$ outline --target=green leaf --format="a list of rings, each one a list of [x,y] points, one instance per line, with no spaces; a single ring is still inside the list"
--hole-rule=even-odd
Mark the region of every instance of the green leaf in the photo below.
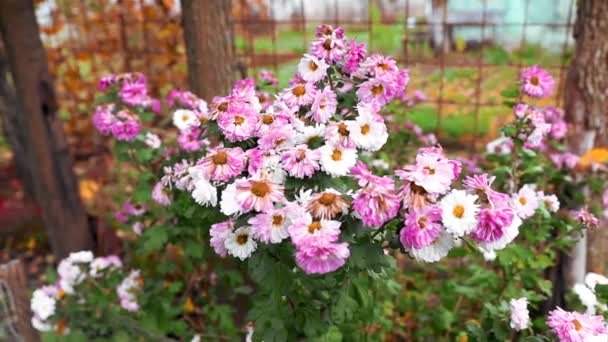
[[[520,94],[520,90],[517,88],[513,88],[511,89],[504,90],[499,94],[503,97],[508,98],[517,98]]]
[[[145,231],[142,237],[143,240],[142,249],[145,252],[149,252],[161,249],[168,240],[168,234],[165,227],[155,226]]]

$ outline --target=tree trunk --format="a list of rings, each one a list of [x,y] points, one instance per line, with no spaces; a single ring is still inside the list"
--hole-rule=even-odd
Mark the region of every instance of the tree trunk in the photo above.
[[[572,126],[570,146],[575,153],[583,153],[594,146],[608,146],[608,137],[606,130],[608,124],[608,0],[578,0],[577,19],[574,27],[573,34],[576,41],[574,57],[568,71],[565,88],[565,111],[567,119]],[[586,266],[587,270],[605,274],[608,263],[608,232],[605,228],[594,230],[588,232],[588,240]],[[584,141],[591,140],[590,144]],[[571,269],[576,273],[577,269]]]
[[[31,325],[32,314],[30,308],[30,299],[27,280],[22,263],[18,260],[13,260],[6,264],[0,265],[0,301],[3,305],[2,315],[3,314],[4,331],[7,335],[8,341],[31,342],[40,341],[38,333]]]
[[[57,107],[53,84],[48,69],[46,55],[40,37],[32,0],[1,0],[0,5],[0,26],[8,63],[11,70],[13,85],[4,75],[0,81],[0,107],[5,122],[11,123],[7,128],[16,138],[7,139],[15,147],[16,158],[23,158],[17,165],[26,165],[27,170],[20,170],[22,179],[29,184],[37,203],[42,210],[42,216],[53,251],[59,258],[65,257],[69,252],[93,248],[93,238],[87,222],[87,217],[78,193],[77,181],[72,169],[72,164],[61,121],[57,116]]]
[[[231,0],[182,0],[182,23],[186,47],[188,66],[188,79],[191,90],[204,99],[208,101],[214,97],[228,95],[235,80],[237,63],[235,57],[233,31],[231,16]]]

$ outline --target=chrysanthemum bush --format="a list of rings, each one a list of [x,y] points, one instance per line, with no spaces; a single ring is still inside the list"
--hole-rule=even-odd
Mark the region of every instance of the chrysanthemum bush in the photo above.
[[[575,216],[559,207],[566,199],[558,185],[578,187],[569,170],[550,165],[544,152],[561,150],[553,131],[562,120],[557,110],[512,102],[517,118],[481,165],[467,168],[458,160],[449,158],[438,144],[417,149],[410,163],[390,174],[376,175],[366,163],[389,139],[381,109],[393,99],[402,98],[409,79],[407,70],[399,69],[392,58],[367,53],[365,45],[346,38],[342,29],[324,25],[318,27],[308,54],[304,55],[289,86],[274,95],[270,93],[277,81],[267,72],[257,87],[252,78],[238,81],[228,96],[216,97],[209,103],[184,90],[171,90],[164,106],[148,95],[143,74],[110,75],[100,81],[101,95],[92,120],[101,135],[114,136],[116,157],[138,176],[135,189],[115,216],[133,238],[128,244],[125,265],[115,257],[96,258],[84,251],[60,262],[56,284],[35,291],[31,302],[37,329],[84,334],[89,338],[145,335],[153,337],[231,339],[240,333],[232,318],[248,307],[249,339],[272,341],[308,339],[335,340],[379,339],[388,333],[409,338],[466,334],[475,339],[500,339],[514,333],[528,337],[543,336],[545,324],[529,324],[528,303],[536,305],[551,293],[550,284],[541,274],[554,263],[558,250],[570,247],[583,229],[597,224],[580,199],[566,202],[568,209],[579,210]],[[536,66],[522,76],[522,92],[534,97],[544,97],[553,87],[552,78]],[[417,270],[442,260],[434,269],[446,268],[445,282],[434,288],[432,280],[417,279],[403,296],[397,274],[417,276]],[[391,317],[400,311],[411,311],[417,319],[415,333]],[[411,256],[407,270],[397,270],[395,255]],[[556,311],[548,322],[552,328],[571,317]],[[519,91],[506,91],[506,97],[520,98]],[[482,259],[495,259],[495,264],[479,264]],[[475,316],[459,317],[460,312],[474,312]],[[604,332],[594,324],[591,334]]]

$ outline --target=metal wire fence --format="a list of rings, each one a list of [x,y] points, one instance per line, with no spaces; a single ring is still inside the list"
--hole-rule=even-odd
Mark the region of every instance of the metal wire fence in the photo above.
[[[559,86],[553,97],[544,103],[560,106],[562,99],[563,80],[572,49],[571,29],[575,12],[575,0],[564,0],[552,2],[524,0],[502,2],[502,8],[496,9],[497,1],[417,0],[386,1],[378,0],[345,1],[337,0],[318,2],[299,0],[241,0],[233,2],[236,55],[251,77],[262,69],[273,70],[284,84],[295,70],[295,62],[307,49],[315,27],[323,22],[344,27],[348,36],[368,43],[368,50],[392,55],[402,67],[409,67],[412,80],[408,91],[420,90],[427,95],[426,103],[405,113],[426,128],[445,136],[454,135],[474,143],[481,137],[495,135],[493,128],[505,117],[500,92],[509,83],[513,83],[522,67],[536,62],[553,73]],[[71,115],[89,112],[96,80],[108,72],[142,71],[149,75],[154,92],[161,94],[167,90],[166,85],[185,86],[186,76],[185,51],[180,24],[180,9],[178,0],[56,0],[55,6],[41,9],[39,19],[52,70],[56,77],[63,110]],[[539,18],[539,11],[554,14]],[[51,0],[39,2],[39,8]],[[459,3],[465,3],[464,9],[458,8]]]

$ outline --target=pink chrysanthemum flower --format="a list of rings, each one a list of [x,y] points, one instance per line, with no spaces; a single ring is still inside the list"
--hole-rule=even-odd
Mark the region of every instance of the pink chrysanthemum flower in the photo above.
[[[574,342],[597,341],[606,340],[608,332],[604,320],[602,316],[595,316],[573,312],[569,312],[559,307],[550,312],[547,320],[547,324],[559,339],[562,342]]]
[[[312,216],[308,213],[305,214],[295,219],[288,229],[289,234],[294,245],[298,248],[309,246],[322,245],[329,243],[334,242],[338,239],[340,232],[340,228],[341,222],[332,220],[313,220]]]
[[[390,57],[386,57],[376,53],[369,56],[362,64],[361,62],[361,67],[366,69],[367,72],[374,77],[381,76],[385,74],[396,75],[399,69],[398,68],[395,60]]]
[[[521,85],[521,89],[523,93],[529,96],[537,98],[543,98],[549,96],[555,87],[555,81],[551,75],[548,72],[537,65],[533,65],[533,66],[523,69],[520,76]]]
[[[234,148],[217,148],[211,149],[207,155],[196,164],[201,167],[202,167],[204,175],[211,180],[226,182],[242,173],[245,168],[245,155],[243,151],[239,146]]]
[[[575,211],[573,216],[581,223],[584,225],[589,228],[596,228],[598,227],[600,222],[599,219],[586,208],[582,208],[581,210]]]
[[[121,84],[121,88],[118,94],[122,101],[127,104],[133,106],[139,106],[145,101],[149,98],[147,93],[146,80],[143,76],[136,80],[127,80]]]
[[[318,58],[323,59],[328,63],[333,64],[339,61],[345,53],[345,42],[343,38],[334,37],[325,35],[313,41],[310,48],[310,53],[314,56]]]
[[[229,110],[219,115],[217,122],[220,129],[229,141],[236,142],[245,140],[251,138],[255,132],[258,121],[258,115],[251,106],[244,104],[235,104],[227,109]]]
[[[340,39],[344,38],[344,30],[342,27],[338,27],[334,28],[333,26],[326,24],[319,24],[315,29],[315,37],[320,38],[318,37],[323,37],[327,36],[334,37]]]
[[[281,166],[293,177],[300,178],[311,177],[314,173],[320,169],[319,161],[321,156],[319,150],[310,150],[307,145],[303,144],[284,151],[281,155]]]
[[[568,152],[562,153],[553,153],[549,155],[549,157],[556,167],[562,169],[574,169],[578,163],[580,159],[580,157],[572,153]]]
[[[211,225],[210,232],[210,244],[216,253],[220,256],[225,257],[229,254],[225,246],[225,240],[229,237],[232,232],[234,223],[232,220],[222,222]]]
[[[287,106],[292,107],[296,107],[303,106],[311,104],[314,100],[317,91],[312,83],[305,82],[307,83],[297,83],[292,86],[288,88],[281,94],[280,98],[284,101]]]
[[[268,132],[260,138],[258,140],[258,145],[261,150],[268,151],[270,150],[279,151],[283,149],[288,148],[294,145],[296,132],[291,124],[287,124],[282,126],[278,127]]]
[[[520,217],[523,219],[533,216],[535,212],[539,205],[537,194],[534,185],[526,184],[519,190],[517,194],[513,194],[512,199],[512,206]]]
[[[114,107],[113,103],[108,105],[101,105],[96,108],[93,117],[93,122],[94,126],[100,134],[108,136],[112,131],[112,127],[115,123],[116,119],[112,113]]]
[[[141,127],[139,120],[135,114],[127,110],[122,110],[116,114],[115,118],[117,119],[112,126],[111,130],[113,135],[117,140],[128,141],[132,141],[140,133]]]
[[[326,76],[329,65],[322,59],[318,59],[310,54],[305,54],[303,58],[299,62],[297,70],[302,79],[308,82],[314,83],[320,81]]]
[[[276,113],[271,106],[265,113],[260,114],[260,115],[256,129],[256,136],[263,137],[265,134],[274,129],[289,124],[290,120],[289,116],[282,113]]]
[[[369,102],[376,101],[379,105],[384,105],[390,101],[394,95],[393,91],[397,85],[392,77],[374,77],[376,78],[371,78],[364,82],[360,84],[356,94],[359,100],[363,102]]]
[[[279,209],[275,209],[266,213],[261,213],[248,220],[248,224],[251,225],[251,231],[254,237],[261,242],[270,243],[278,243],[290,236],[289,235],[288,228],[292,223],[294,219],[303,215],[303,211],[300,207],[292,205],[288,205]]]
[[[430,245],[434,240],[438,238],[442,231],[441,218],[441,212],[440,208],[434,205],[412,209],[406,216],[404,228],[400,232],[400,241],[405,248],[421,248]]]
[[[325,243],[327,244],[315,245],[309,245],[298,249],[295,255],[297,265],[307,274],[324,274],[336,271],[343,266],[350,255],[347,243]]]
[[[316,92],[312,106],[310,112],[306,116],[311,118],[315,121],[319,123],[326,123],[336,112],[337,104],[338,104],[336,95],[328,85],[322,90]]]
[[[178,145],[179,143],[180,148],[187,152],[194,152],[202,148],[206,140],[201,136],[201,129],[197,127],[194,127],[186,130],[181,131],[177,139]]]
[[[274,203],[285,201],[283,190],[283,186],[274,183],[266,179],[250,179],[236,184],[236,200],[242,209],[242,212],[247,212],[253,210],[260,212],[267,212],[274,209]]]
[[[479,216],[479,222],[475,230],[470,236],[479,243],[480,247],[487,251],[499,250],[504,248],[516,238],[519,233],[519,228],[523,221],[508,207],[494,209],[482,209]],[[510,221],[508,217],[512,217]]]
[[[211,104],[209,106],[209,110],[208,114],[210,119],[214,120],[218,118],[222,114],[227,112],[230,107],[236,103],[232,97],[221,97],[216,96],[212,100]]]
[[[275,75],[271,71],[264,69],[260,71],[260,78],[269,84],[269,85],[276,86],[278,85],[278,80]]]
[[[157,182],[154,186],[152,192],[152,197],[153,201],[160,205],[165,207],[170,205],[171,204],[171,200],[170,198],[166,192],[162,183],[163,182]]]
[[[442,194],[448,191],[452,182],[459,175],[459,170],[456,164],[452,161],[444,157],[442,153],[435,151],[421,149],[416,157],[416,163],[414,166],[395,172],[401,179],[410,181],[425,189],[426,192],[434,194]]]
[[[347,125],[344,121],[330,121],[329,125],[325,128],[325,138],[330,145],[335,146],[340,146],[346,148],[355,148],[356,144],[355,143],[350,136],[350,132]]]
[[[312,217],[318,219],[324,219],[328,220],[339,217],[348,213],[349,203],[347,199],[339,192],[333,189],[326,189],[325,191],[313,194],[306,204],[306,210],[311,213]]]
[[[360,63],[364,60],[367,53],[366,43],[357,44],[356,40],[352,39],[348,44],[347,52],[344,57],[344,64],[343,71],[349,74],[356,72],[360,68]]]
[[[385,223],[396,217],[401,206],[401,199],[398,197],[393,185],[388,186],[371,183],[359,191],[355,197],[352,204],[354,211],[360,216],[363,223],[368,226],[377,228],[381,226]]]

